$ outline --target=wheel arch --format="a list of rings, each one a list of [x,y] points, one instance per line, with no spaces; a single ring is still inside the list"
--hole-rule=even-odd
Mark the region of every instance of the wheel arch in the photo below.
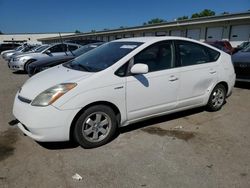
[[[222,81],[218,83],[217,83],[215,87],[218,85],[220,85],[220,84],[224,86],[226,90],[226,95],[228,92],[229,87],[227,82],[223,81]]]
[[[84,111],[90,107],[98,105],[104,105],[110,107],[114,112],[116,116],[118,124],[119,125],[121,121],[121,113],[118,107],[114,104],[110,102],[106,101],[95,101],[97,102],[93,102],[89,104],[84,107],[76,114],[71,123],[70,127],[69,138],[70,140],[74,139],[73,136],[74,129],[76,124],[76,122],[80,116]]]
[[[30,59],[25,62],[23,68],[24,66],[24,71],[25,69],[25,67],[29,64],[38,60],[31,58],[33,59]]]

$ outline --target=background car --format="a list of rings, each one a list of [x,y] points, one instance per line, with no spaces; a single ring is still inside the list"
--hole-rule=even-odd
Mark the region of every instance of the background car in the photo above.
[[[235,51],[236,52],[237,52],[243,49],[250,44],[249,40],[248,42],[246,41],[247,42],[243,42],[235,48],[234,47]]]
[[[17,47],[21,45],[22,44],[14,43],[1,43],[0,46],[0,52],[4,52],[3,51],[15,49]]]
[[[30,78],[17,93],[14,102],[13,113],[17,120],[18,126],[25,134],[38,141],[43,142],[66,141],[74,138],[83,148],[91,148],[100,146],[110,141],[117,131],[119,127],[128,125],[146,119],[183,110],[204,106],[210,111],[220,110],[225,103],[226,97],[230,95],[235,82],[235,73],[230,55],[209,45],[190,39],[178,37],[143,37],[116,40],[102,45],[62,65],[51,68]]]
[[[33,45],[26,45],[21,48],[20,49],[11,51],[3,54],[2,57],[7,61],[9,61],[12,57],[13,55],[17,54],[21,54],[26,52],[30,52],[29,51],[36,46]]]
[[[234,49],[231,45],[229,41],[224,41],[224,40],[222,41],[205,41],[205,43],[209,44],[227,53],[231,55],[234,53]]]
[[[6,60],[11,61],[9,60],[15,56],[22,54],[32,53],[35,52],[39,51],[39,50],[41,46],[42,45],[32,45],[27,48],[28,49],[22,50],[18,50],[14,51],[14,53]],[[43,44],[42,46],[44,46]]]
[[[236,81],[249,82],[250,82],[250,45],[249,45],[242,50],[234,54],[232,57],[233,62],[236,74]]]
[[[41,60],[36,61],[29,64],[28,68],[28,72],[29,76],[31,76],[37,73],[52,67],[73,59],[103,44],[103,42],[98,42],[100,43],[96,43],[85,45],[76,50],[69,52],[65,53],[67,54],[63,54],[60,56],[49,56],[45,57]]]
[[[69,43],[59,43],[51,45],[50,45],[46,48],[39,51],[39,52],[24,54],[18,55],[12,58],[8,64],[9,68],[12,70],[23,70],[27,72],[28,70],[28,65],[38,60],[42,60],[47,58],[50,57],[54,57],[58,56],[67,55],[67,52],[69,52],[77,49],[81,47],[81,45]]]

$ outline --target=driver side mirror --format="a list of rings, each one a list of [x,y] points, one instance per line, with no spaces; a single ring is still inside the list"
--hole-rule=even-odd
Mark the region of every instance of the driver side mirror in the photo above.
[[[138,64],[133,65],[130,71],[132,74],[144,74],[148,73],[148,65],[142,63],[138,63]]]
[[[48,55],[52,53],[51,52],[50,50],[46,50],[45,53],[46,54]]]

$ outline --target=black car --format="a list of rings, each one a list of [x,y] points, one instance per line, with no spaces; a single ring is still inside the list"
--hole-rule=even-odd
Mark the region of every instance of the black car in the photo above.
[[[58,58],[57,59],[53,59],[51,60],[50,58],[36,61],[32,63],[28,66],[28,75],[31,76],[32,76],[37,73],[49,68],[63,63],[71,60],[93,49],[103,44],[103,42],[98,42],[100,43],[94,43],[85,45],[78,49],[70,52],[65,52],[65,55],[63,56],[58,56]]]
[[[4,43],[0,44],[0,54],[2,51],[15,49],[16,47],[20,46],[20,44],[14,43]]]
[[[232,57],[233,62],[235,70],[236,76],[236,81],[246,82],[250,82],[250,45],[249,45],[242,50],[234,54]]]

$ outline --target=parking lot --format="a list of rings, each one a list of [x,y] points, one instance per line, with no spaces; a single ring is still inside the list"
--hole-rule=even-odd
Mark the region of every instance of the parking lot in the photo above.
[[[0,176],[0,187],[118,187],[226,187],[249,187],[250,183],[250,89],[249,84],[239,84],[234,88],[233,93],[221,111],[212,113],[206,111],[202,108],[187,111],[149,120],[122,128],[119,135],[109,144],[95,149],[85,149],[70,143],[52,143],[42,144],[24,136],[18,128],[9,126],[8,122],[13,120],[12,107],[14,96],[19,87],[28,79],[27,75],[21,72],[12,73],[4,60],[0,59]],[[78,181],[71,178],[77,172],[83,179]]]

